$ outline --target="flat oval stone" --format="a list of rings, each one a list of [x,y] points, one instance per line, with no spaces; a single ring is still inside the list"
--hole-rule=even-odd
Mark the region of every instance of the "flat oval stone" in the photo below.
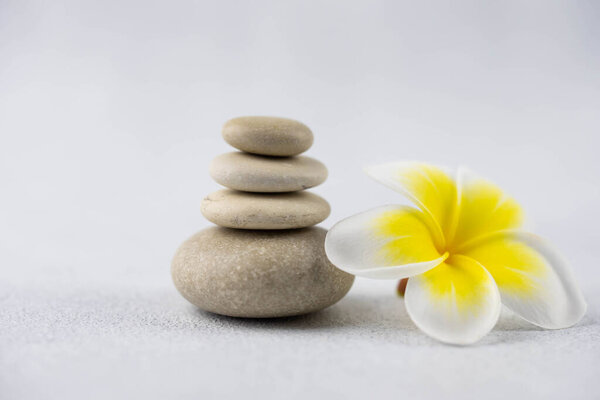
[[[350,289],[355,277],[338,269],[326,257],[324,249],[326,230],[318,227],[278,232],[240,230],[217,227],[211,227],[197,233],[182,244],[177,251],[171,265],[172,278],[178,291],[191,303],[204,310],[228,316],[258,318],[291,316],[314,312],[332,305],[341,299]]]
[[[202,201],[201,212],[207,219],[216,224],[225,227],[241,229],[289,229],[307,227],[317,224],[327,218],[330,213],[330,204],[320,196],[306,191],[300,192],[269,194],[243,192],[225,189],[210,194]]]
[[[256,192],[288,192],[301,190],[316,186],[324,182],[328,174],[327,169],[324,164],[317,160],[309,157],[303,156],[280,158],[260,156],[239,152],[232,152],[218,156],[211,162],[209,170],[211,177],[218,183],[229,188],[243,191]]]
[[[302,123],[291,119],[275,117],[257,116],[247,116],[234,118],[226,122],[222,129],[222,134],[225,141],[235,148],[246,152],[264,155],[277,156],[291,156],[299,154],[309,149],[313,142],[313,135],[310,129]]]

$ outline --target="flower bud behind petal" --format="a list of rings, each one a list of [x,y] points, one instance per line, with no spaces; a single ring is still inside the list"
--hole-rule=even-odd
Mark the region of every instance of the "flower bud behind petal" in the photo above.
[[[398,296],[403,297],[404,297],[408,280],[408,278],[402,278],[398,283],[397,288],[397,292]]]

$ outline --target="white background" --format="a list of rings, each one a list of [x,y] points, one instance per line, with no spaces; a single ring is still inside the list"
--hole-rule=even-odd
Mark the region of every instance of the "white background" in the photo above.
[[[423,2],[379,1],[176,1],[0,1],[0,398],[197,398],[202,395],[254,398],[288,397],[367,398],[371,395],[479,398],[526,396],[552,398],[600,396],[600,312],[599,234],[600,170],[600,4],[592,1]],[[314,190],[330,201],[333,213],[323,226],[368,208],[401,201],[398,195],[366,178],[361,167],[385,161],[416,159],[454,167],[463,163],[498,183],[523,204],[538,233],[552,240],[571,261],[589,303],[589,313],[577,327],[559,332],[541,331],[505,313],[496,329],[477,346],[462,348],[440,345],[415,329],[393,291],[394,282],[358,280],[348,296],[332,308],[308,317],[275,321],[239,321],[198,312],[178,295],[169,278],[170,259],[181,241],[209,223],[199,214],[200,199],[218,187],[206,173],[211,158],[230,149],[220,137],[221,123],[237,115],[284,115],[307,123],[316,135],[308,154],[325,162],[331,174],[327,182]]]

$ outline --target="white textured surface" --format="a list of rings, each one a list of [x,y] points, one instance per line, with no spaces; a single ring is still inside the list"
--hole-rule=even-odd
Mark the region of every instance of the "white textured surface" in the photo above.
[[[600,3],[592,1],[512,0],[497,2],[400,1],[176,1],[0,0],[0,399],[211,398],[207,394],[226,394],[231,398],[312,398],[369,399],[377,395],[390,399],[595,398],[600,397],[600,279],[598,249],[600,241],[600,73]],[[196,312],[175,292],[167,269],[178,243],[207,224],[199,212],[200,199],[219,188],[208,176],[208,163],[218,154],[232,150],[220,137],[221,123],[237,115],[282,115],[307,123],[316,137],[308,155],[325,162],[331,175],[316,191],[333,206],[326,227],[345,217],[380,205],[400,203],[399,196],[361,173],[363,166],[411,158],[454,167],[463,164],[496,182],[517,198],[537,225],[535,231],[553,242],[569,258],[589,303],[589,313],[577,327],[562,331],[543,331],[503,315],[500,326],[475,347],[459,348],[438,344],[415,329],[393,291],[393,282],[358,281],[346,299],[323,313],[285,321],[239,321]]]
[[[508,398],[597,398],[600,388],[597,376],[600,365],[599,285],[586,286],[591,308],[579,326],[562,331],[544,331],[505,313],[495,330],[474,347],[447,346],[428,338],[414,327],[389,282],[359,280],[347,298],[327,310],[308,316],[276,320],[243,320],[217,316],[199,311],[188,304],[175,292],[166,274],[149,279],[142,272],[101,274],[86,278],[73,270],[48,269],[20,282],[15,279],[1,285],[0,344],[0,399],[206,398],[210,395],[229,398],[311,398],[318,395],[334,399],[364,399],[379,395],[419,398],[503,399]]]

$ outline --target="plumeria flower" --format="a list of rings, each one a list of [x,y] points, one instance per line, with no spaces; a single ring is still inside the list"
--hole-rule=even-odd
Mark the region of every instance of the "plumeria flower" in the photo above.
[[[523,213],[519,205],[493,184],[461,168],[454,174],[442,168],[418,162],[399,162],[367,168],[367,173],[376,180],[405,195],[416,207],[400,205],[383,206],[345,219],[334,225],[327,234],[325,245],[327,256],[339,268],[354,275],[378,279],[408,279],[405,295],[405,306],[410,317],[421,330],[440,341],[455,344],[471,344],[490,332],[498,320],[502,304],[526,320],[543,328],[554,329],[569,327],[578,322],[585,313],[586,305],[566,262],[541,238],[522,230]]]

